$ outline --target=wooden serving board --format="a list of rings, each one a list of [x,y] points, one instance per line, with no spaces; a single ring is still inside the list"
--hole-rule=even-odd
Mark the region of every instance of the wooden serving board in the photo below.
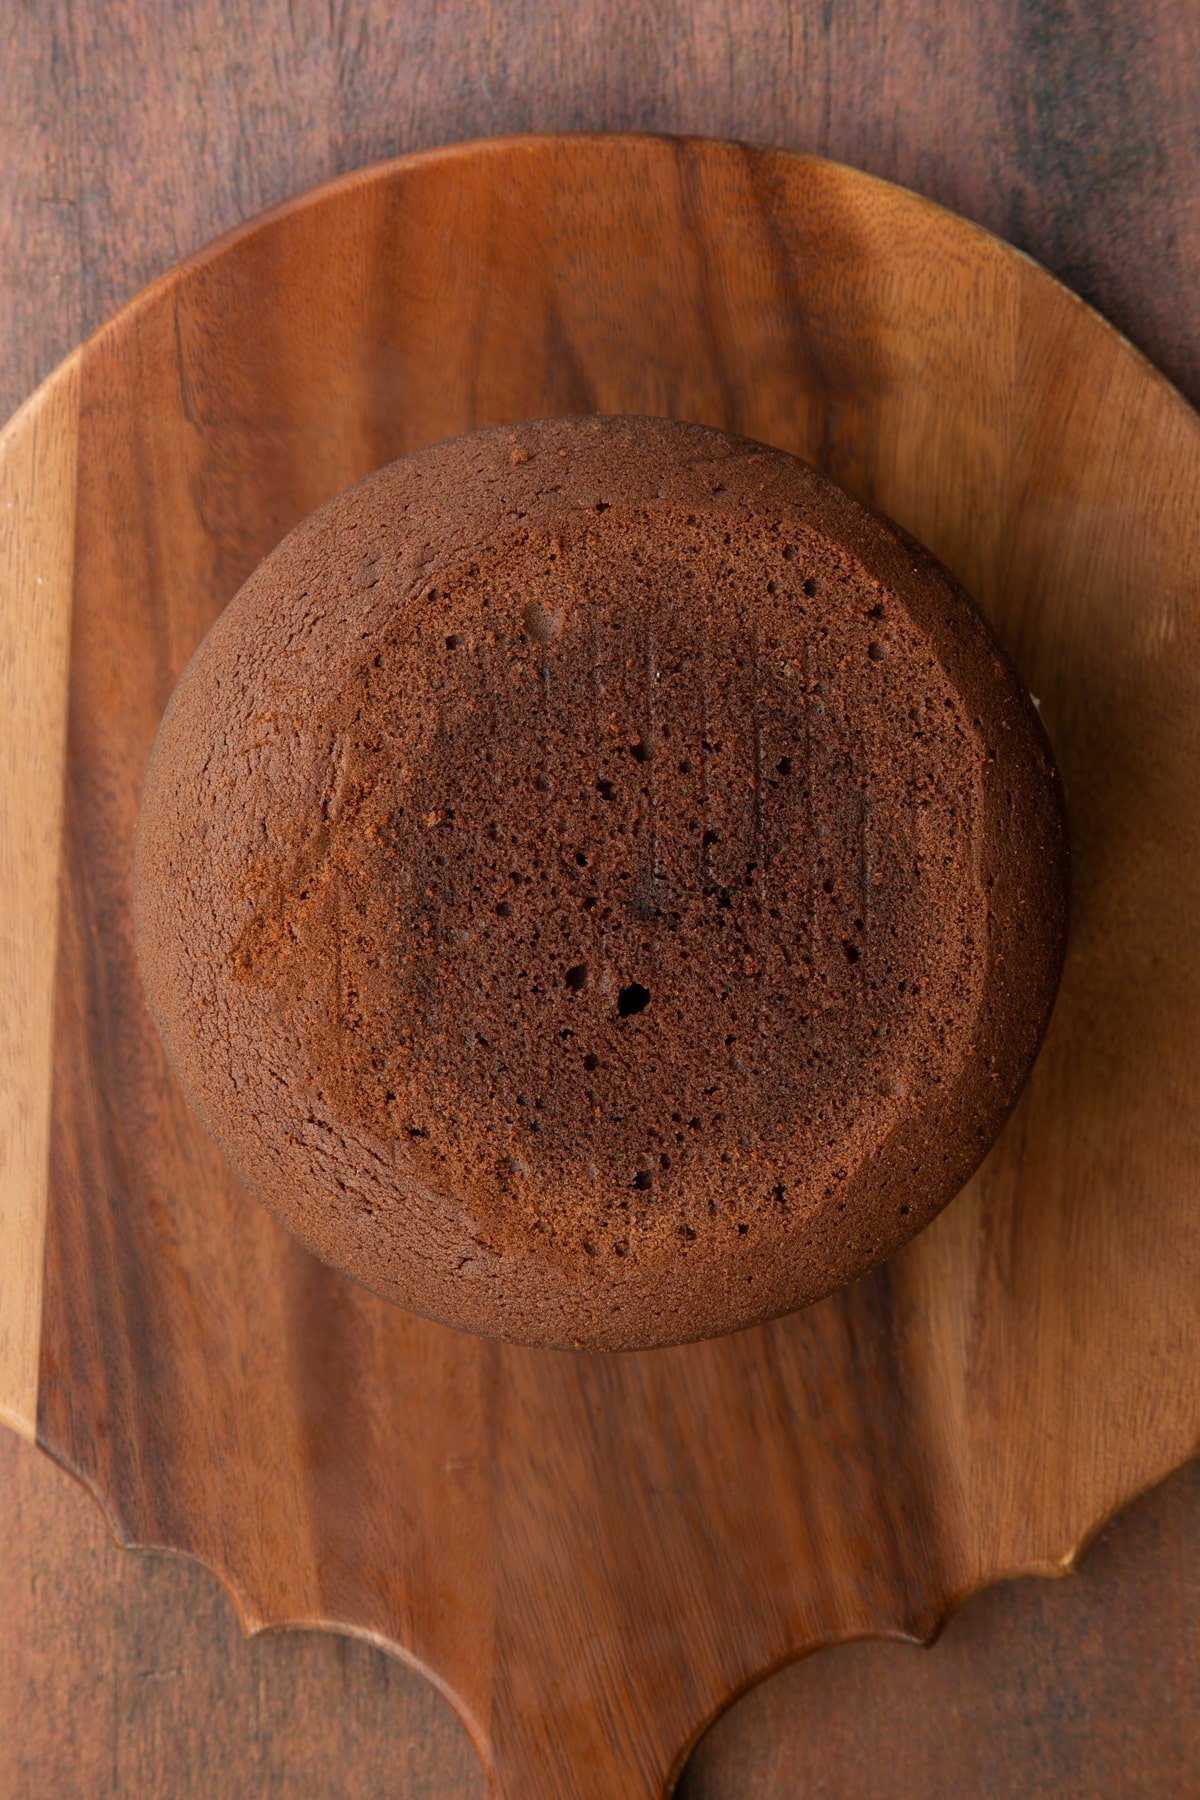
[[[654,1796],[668,1787],[697,1733],[733,1695],[781,1661],[863,1633],[927,1637],[958,1599],[1002,1575],[1064,1571],[1109,1512],[1200,1447],[1200,804],[1200,421],[1129,345],[1032,262],[915,195],[818,160],[703,141],[568,136],[472,144],[368,169],[256,220],[155,284],[58,370],[0,436],[0,1412],[91,1485],[122,1541],[200,1557],[229,1587],[245,1626],[316,1625],[368,1635],[421,1667],[461,1713],[498,1790],[508,1795]],[[1052,1032],[1018,1112],[972,1186],[888,1268],[804,1314],[703,1346],[608,1358],[503,1348],[395,1312],[310,1258],[249,1200],[204,1138],[171,1079],[141,997],[129,933],[130,850],[142,773],[161,709],[191,649],[255,562],[306,512],[373,467],[450,433],[536,413],[655,412],[727,426],[808,456],[926,540],[984,604],[1040,701],[1066,776],[1076,858],[1073,937]]]

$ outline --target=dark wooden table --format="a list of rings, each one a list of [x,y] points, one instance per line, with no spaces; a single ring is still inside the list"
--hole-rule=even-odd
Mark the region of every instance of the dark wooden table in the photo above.
[[[72,345],[147,280],[230,224],[326,176],[411,147],[510,130],[647,128],[725,134],[827,153],[918,188],[1026,247],[1124,329],[1197,403],[1200,391],[1200,12],[1190,0],[1007,0],[983,10],[926,0],[837,7],[774,0],[408,0],[404,5],[202,0],[163,7],[10,0],[0,13],[9,42],[0,89],[0,411],[8,412]],[[0,1434],[0,1795],[474,1794],[483,1786],[462,1728],[424,1683],[366,1645],[299,1634],[243,1644],[216,1582],[193,1565],[113,1550],[92,1502],[27,1446]],[[735,1705],[699,1748],[683,1785],[688,1794],[1177,1794],[1200,1787],[1200,1468],[1191,1467],[1130,1509],[1068,1584],[1019,1583],[971,1601],[931,1652],[870,1643],[827,1654],[775,1676]]]

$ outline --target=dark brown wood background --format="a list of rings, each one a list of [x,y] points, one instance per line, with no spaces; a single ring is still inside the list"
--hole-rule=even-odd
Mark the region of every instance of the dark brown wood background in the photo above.
[[[405,149],[507,130],[651,128],[743,137],[829,154],[915,187],[1026,247],[1124,329],[1197,402],[1200,396],[1200,14],[1192,0],[1005,0],[984,10],[918,0],[832,6],[753,0],[417,0],[395,5],[232,0],[147,7],[130,0],[0,0],[5,51],[0,88],[0,411],[7,413],[71,346],[146,281],[229,225],[326,176]],[[368,1646],[312,1635],[243,1643],[212,1577],[178,1560],[121,1554],[110,1546],[92,1502],[27,1446],[0,1435],[0,1795],[473,1794],[483,1787],[461,1727],[426,1685]],[[690,1794],[1176,1794],[1200,1783],[1200,1469],[1193,1467],[1136,1505],[1068,1584],[1020,1583],[971,1601],[933,1652],[866,1644],[817,1657],[766,1682],[732,1709],[699,1748],[683,1787]]]

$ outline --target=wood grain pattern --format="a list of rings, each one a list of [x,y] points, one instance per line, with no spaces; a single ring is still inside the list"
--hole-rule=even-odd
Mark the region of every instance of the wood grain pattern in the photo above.
[[[286,1632],[242,1641],[221,1587],[201,1568],[175,1557],[132,1555],[115,1547],[91,1498],[33,1448],[0,1431],[0,1481],[5,1549],[0,1565],[0,1790],[7,1800],[109,1795],[128,1800],[208,1800],[277,1793],[303,1800],[480,1800],[486,1785],[467,1736],[449,1708],[418,1676],[368,1645],[326,1633]],[[1200,1492],[1200,1464],[1194,1463],[1120,1515],[1071,1582],[1022,1581],[989,1589],[958,1612],[932,1650],[868,1641],[807,1658],[756,1687],[720,1719],[697,1748],[677,1791],[680,1800],[862,1800],[868,1796],[964,1795],[973,1800],[1155,1800],[1192,1793],[1200,1760],[1200,1727],[1188,1700],[1200,1681],[1200,1568],[1189,1543]]]
[[[0,1431],[0,1489],[5,1552],[0,1561],[0,1792],[8,1800],[66,1800],[110,1796],[126,1800],[381,1800],[481,1800],[486,1788],[478,1757],[450,1708],[423,1679],[368,1644],[322,1632],[283,1632],[244,1641],[222,1587],[200,1566],[174,1556],[134,1555],[114,1545],[98,1508],[78,1484],[30,1445]]]
[[[249,1616],[349,1623],[403,1647],[447,1682],[501,1783],[520,1791],[654,1792],[703,1718],[756,1672],[805,1646],[865,1631],[928,1631],[949,1599],[1010,1568],[1060,1566],[1099,1515],[1195,1446],[1196,1241],[1186,1233],[1189,1172],[1178,1125],[1195,1096],[1147,1081],[1160,1033],[1191,1030],[1197,959],[1178,881],[1195,868],[1195,825],[1180,802],[1196,729],[1190,516],[1200,470],[1196,420],[1123,344],[1030,265],[931,207],[824,165],[709,146],[574,141],[423,158],[287,212],[166,284],[89,348],[83,367],[64,919],[61,941],[51,1230],[39,1424],[43,1440],[104,1492],[129,1537],[184,1545],[222,1570]],[[126,859],[139,768],[171,679],[215,608],[290,520],[367,466],[433,435],[506,416],[583,404],[687,412],[810,453],[927,539],[983,599],[1045,704],[1072,798],[1082,898],[1062,1005],[1028,1099],[972,1192],[886,1272],[809,1314],[717,1346],[605,1361],[498,1351],[389,1314],[280,1239],[231,1186],[168,1085],[131,976]],[[438,344],[479,346],[466,368]],[[331,279],[310,282],[318,245]]]
[[[67,657],[72,587],[78,399],[77,367],[73,360],[0,434],[0,807],[0,1233],[0,1421],[33,1438],[36,1426],[52,1074],[52,1029],[67,700]]]
[[[357,0],[352,12],[298,0],[173,0],[150,17],[132,0],[84,9],[49,0],[12,13],[0,137],[0,415],[139,285],[259,207],[351,166],[425,144],[517,129],[691,129],[821,151],[916,187],[1026,247],[1121,326],[1196,400],[1200,400],[1200,311],[1192,302],[1200,269],[1200,14],[1185,0],[1093,0],[1085,7],[1002,0],[984,10],[933,0],[876,0],[868,7],[817,8],[798,0],[544,0],[535,8],[494,4],[484,16],[472,0]],[[1199,1490],[1187,1470],[1163,1491],[1182,1498],[1150,1513],[1089,1610],[1093,1560],[1081,1584],[1020,1584],[979,1599],[962,1618],[990,1623],[974,1654],[942,1662],[958,1639],[953,1628],[926,1664],[920,1701],[902,1704],[914,1658],[888,1646],[842,1651],[783,1672],[724,1716],[705,1792],[794,1794],[804,1778],[825,1794],[961,1792],[1120,1795],[1185,1791],[1198,1763],[1174,1760],[1162,1705],[1198,1690],[1185,1630],[1187,1580],[1195,1578]],[[57,1636],[58,1704],[20,1685],[28,1633],[0,1665],[6,1719],[18,1720],[31,1772],[56,1761],[76,1731],[95,1757],[96,1793],[174,1793],[171,1731],[109,1695],[106,1619],[147,1645],[193,1625],[192,1654],[223,1702],[228,1643],[220,1610],[196,1606],[174,1563],[134,1606],[144,1561],[110,1556],[108,1591],[91,1584],[92,1541],[78,1537],[58,1579],[88,1596],[80,1625]],[[296,1770],[284,1717],[263,1706],[257,1738],[206,1733],[203,1792],[240,1792],[246,1754]],[[0,1479],[7,1560],[43,1599],[59,1516],[43,1513],[49,1470],[26,1510],[13,1512],[7,1471]],[[341,1640],[319,1635],[301,1641],[325,1674],[328,1706],[304,1705],[299,1729],[316,1770],[348,1704]],[[439,1731],[446,1746],[442,1792],[460,1792],[459,1726],[444,1712],[393,1720],[397,1759],[404,1729]],[[876,1728],[888,1716],[904,1725],[901,1746]],[[30,1796],[56,1791],[54,1781],[31,1776]],[[37,1533],[38,1559],[23,1555],[23,1532]],[[874,1658],[860,1683],[849,1681],[861,1655]],[[996,1623],[1011,1598],[1011,1630]],[[1154,1630],[1129,1629],[1144,1612]]]
[[[948,0],[873,0],[870,5],[816,6],[807,0],[494,0],[482,14],[477,0],[357,0],[353,8],[316,0],[171,0],[151,17],[133,0],[86,8],[46,0],[15,11],[6,92],[9,125],[0,175],[0,265],[32,267],[34,278],[0,287],[0,340],[5,347],[0,409],[6,413],[77,343],[142,286],[229,227],[323,180],[400,152],[503,132],[640,130],[703,133],[827,155],[923,192],[1028,250],[1132,337],[1194,402],[1200,402],[1200,310],[1185,301],[1200,279],[1200,144],[1200,14],[1190,0],[999,0],[979,10]]]

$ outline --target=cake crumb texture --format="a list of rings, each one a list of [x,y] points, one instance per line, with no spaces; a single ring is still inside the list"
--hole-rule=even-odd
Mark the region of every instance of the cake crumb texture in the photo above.
[[[973,604],[914,541],[791,456],[703,428],[639,418],[536,421],[451,441],[378,472],[304,522],[249,578],[190,662],[164,717],[146,782],[135,867],[135,916],[144,987],[182,1085],[234,1167],[309,1248],[395,1302],[452,1323],[529,1342],[615,1349],[684,1340],[740,1327],[813,1300],[890,1254],[957,1192],[1002,1125],[1035,1055],[1054,996],[1066,933],[1065,827],[1055,762],[1029,699]]]

